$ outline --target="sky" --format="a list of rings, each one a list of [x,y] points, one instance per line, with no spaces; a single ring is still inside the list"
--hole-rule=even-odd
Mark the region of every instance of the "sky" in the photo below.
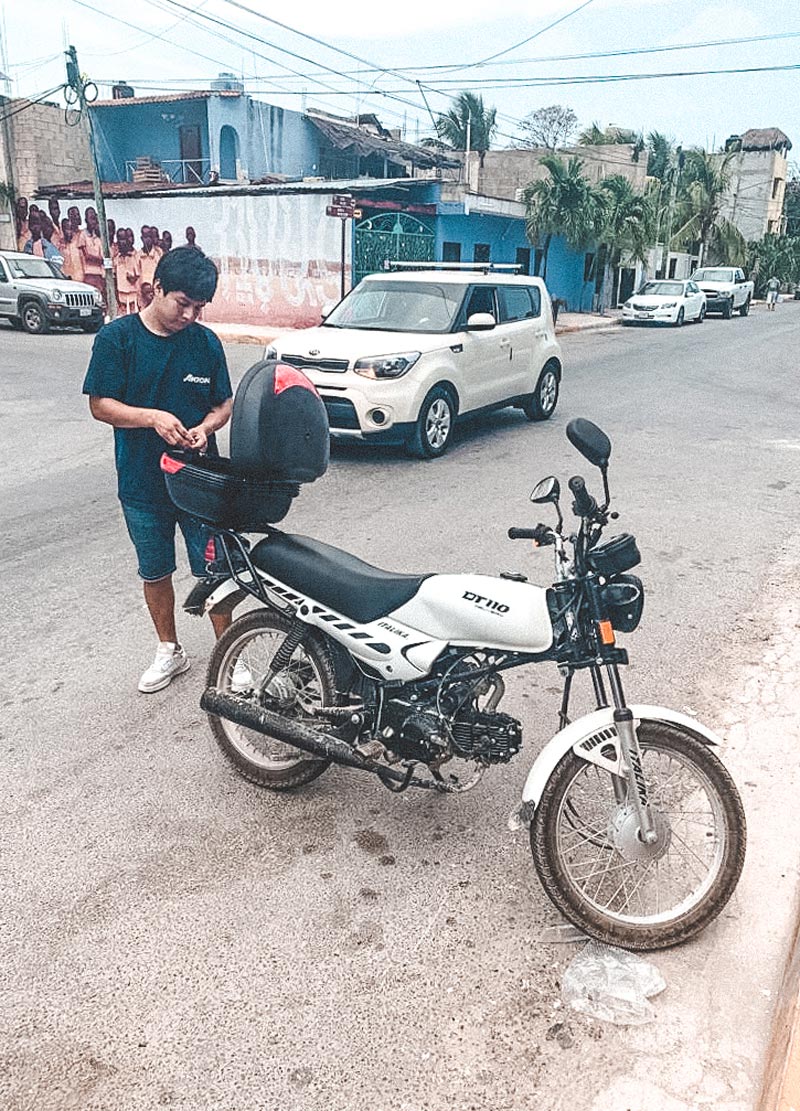
[[[99,0],[0,0],[3,36],[0,69],[10,80],[0,85],[11,96],[35,96],[52,90],[64,80],[63,47],[74,44],[83,70],[107,97],[113,81],[127,80],[139,95],[206,87],[221,70],[234,72],[256,98],[299,110],[310,106],[345,115],[374,111],[388,127],[402,127],[408,142],[432,133],[431,116],[446,110],[453,94],[468,88],[498,109],[497,147],[509,146],[519,133],[518,122],[536,108],[553,104],[570,105],[583,127],[593,122],[667,134],[685,146],[719,147],[729,135],[754,127],[780,127],[796,144],[800,161],[800,10],[796,0],[578,0],[407,0],[370,6],[306,0],[278,4],[268,0],[141,0],[129,5]],[[796,71],[717,74],[610,81],[609,76],[770,67],[796,65]],[[695,44],[746,38],[764,41],[688,47]],[[617,52],[613,57],[576,58],[567,56]],[[58,91],[48,98],[61,103]]]

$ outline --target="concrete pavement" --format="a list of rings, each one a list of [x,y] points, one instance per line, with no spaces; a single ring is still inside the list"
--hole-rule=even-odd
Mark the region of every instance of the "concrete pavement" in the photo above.
[[[668,981],[653,1025],[626,1031],[563,1012],[558,981],[575,948],[543,943],[542,930],[556,919],[532,871],[526,837],[504,829],[531,761],[551,730],[558,694],[556,673],[539,667],[510,680],[506,708],[526,725],[524,754],[460,799],[396,798],[348,773],[330,772],[310,790],[279,798],[262,794],[226,772],[197,707],[210,631],[194,620],[180,625],[195,667],[163,693],[142,699],[134,683],[153,646],[114,497],[109,430],[88,421],[80,391],[89,337],[0,335],[6,419],[0,450],[0,566],[7,598],[2,722],[6,808],[2,829],[0,978],[5,986],[0,1104],[9,1111],[138,1111],[164,1105],[194,1111],[468,1111],[753,1111],[795,911],[800,777],[797,635],[800,457],[791,360],[775,359],[763,380],[753,379],[766,350],[793,350],[800,314],[789,311],[680,330],[623,330],[566,337],[564,390],[555,419],[537,427],[509,410],[463,425],[445,459],[417,464],[398,452],[338,447],[326,478],[304,490],[285,525],[397,570],[520,570],[548,582],[551,562],[503,539],[508,524],[531,524],[529,490],[542,473],[571,474],[582,466],[563,434],[571,416],[591,416],[612,435],[611,484],[621,528],[637,533],[648,596],[642,628],[626,641],[634,662],[625,679],[631,697],[691,710],[726,737],[722,755],[744,794],[751,840],[743,881],[723,916],[693,943],[652,957]],[[235,379],[254,361],[252,350],[228,349]]]

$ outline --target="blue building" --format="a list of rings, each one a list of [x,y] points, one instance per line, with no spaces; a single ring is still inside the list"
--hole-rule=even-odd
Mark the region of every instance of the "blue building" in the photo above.
[[[134,181],[156,185],[168,181],[189,185],[261,181],[267,179],[300,180],[309,176],[327,179],[412,177],[418,172],[437,168],[460,172],[460,160],[438,151],[401,142],[400,133],[386,130],[375,116],[365,115],[352,122],[316,112],[297,112],[252,99],[236,79],[224,74],[208,90],[137,98],[129,86],[116,86],[114,99],[94,102],[91,111],[97,135],[101,179],[107,182]]]

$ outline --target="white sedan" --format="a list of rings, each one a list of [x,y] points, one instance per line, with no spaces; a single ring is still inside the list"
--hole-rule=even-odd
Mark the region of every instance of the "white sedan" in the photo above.
[[[706,314],[706,296],[693,280],[655,279],[646,282],[639,291],[624,303],[622,309],[622,324],[642,322],[665,323],[680,327],[686,322],[693,321],[702,323]]]

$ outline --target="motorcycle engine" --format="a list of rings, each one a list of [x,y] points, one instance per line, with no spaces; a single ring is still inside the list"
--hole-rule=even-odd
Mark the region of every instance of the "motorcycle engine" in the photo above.
[[[451,755],[485,764],[507,762],[519,751],[522,743],[522,727],[519,721],[507,714],[494,711],[481,711],[473,705],[463,706],[452,717],[446,716],[437,709],[435,700],[425,703],[397,698],[388,700],[384,708],[382,738],[387,746],[399,756],[428,763]]]

